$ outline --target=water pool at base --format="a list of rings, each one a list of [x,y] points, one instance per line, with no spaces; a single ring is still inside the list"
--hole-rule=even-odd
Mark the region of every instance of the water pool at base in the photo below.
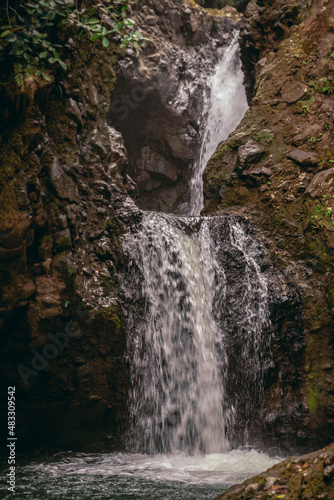
[[[234,450],[228,453],[190,456],[182,454],[152,456],[139,454],[83,454],[61,453],[46,457],[34,459],[25,465],[18,466],[16,472],[16,496],[7,491],[6,478],[7,469],[1,472],[1,490],[6,493],[1,498],[9,499],[14,498],[39,500],[52,499],[72,500],[91,499],[133,500],[176,500],[212,500],[231,486],[265,470],[279,462],[279,458],[273,458],[264,453],[253,450]]]

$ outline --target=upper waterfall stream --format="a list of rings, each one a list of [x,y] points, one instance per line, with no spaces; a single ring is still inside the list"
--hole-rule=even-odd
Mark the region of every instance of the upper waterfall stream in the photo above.
[[[190,200],[189,205],[182,207],[182,212],[186,215],[198,215],[203,206],[204,201],[203,194],[203,172],[209,160],[214,153],[217,146],[221,141],[225,140],[228,136],[237,126],[243,117],[248,107],[245,89],[243,83],[244,79],[244,75],[241,69],[241,65],[238,40],[239,33],[237,31],[230,45],[225,50],[219,62],[211,79],[211,91],[209,99],[207,99],[207,124],[200,151],[199,159],[195,162],[192,178],[190,184]]]

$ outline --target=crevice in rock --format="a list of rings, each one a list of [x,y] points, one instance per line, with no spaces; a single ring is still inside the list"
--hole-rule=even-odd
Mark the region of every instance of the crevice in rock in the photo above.
[[[147,8],[146,14],[150,16],[151,21],[145,34],[150,40],[145,46],[139,58],[127,57],[118,64],[117,80],[108,115],[108,123],[122,134],[129,158],[128,173],[137,185],[138,193],[137,205],[142,209],[175,213],[181,205],[189,200],[189,184],[195,162],[198,157],[207,119],[209,95],[209,81],[224,47],[230,43],[234,31],[238,26],[237,21],[220,14],[209,14],[202,8],[186,8],[175,11],[157,12],[158,7],[153,4],[151,9]],[[173,24],[173,32],[169,31],[169,26]],[[167,30],[168,36],[162,35]],[[139,16],[140,12],[133,14]]]

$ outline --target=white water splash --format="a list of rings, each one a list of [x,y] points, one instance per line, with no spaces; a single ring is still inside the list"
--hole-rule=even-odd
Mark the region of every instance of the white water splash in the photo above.
[[[219,143],[227,138],[240,122],[248,108],[245,90],[243,85],[244,75],[241,68],[238,39],[239,33],[236,33],[230,46],[225,51],[221,60],[216,69],[211,82],[211,94],[207,124],[198,161],[194,165],[193,176],[190,183],[190,202],[186,212],[191,215],[195,215],[199,214],[204,202],[203,193],[203,183],[202,176],[205,168],[209,160],[214,153]],[[186,207],[182,207],[183,213]]]
[[[47,475],[57,481],[62,478],[74,476],[88,477],[90,481],[99,481],[108,485],[105,480],[109,476],[130,476],[134,478],[141,478],[157,482],[172,481],[181,482],[187,484],[195,483],[200,484],[224,484],[229,485],[241,482],[251,476],[257,474],[278,463],[280,459],[255,450],[246,450],[239,449],[222,454],[217,453],[206,455],[195,455],[191,456],[181,453],[177,453],[173,455],[160,455],[151,456],[140,454],[127,454],[123,453],[111,454],[86,454],[68,455],[62,460],[55,460],[48,463],[33,464],[24,467],[25,474],[30,475],[34,472],[38,472],[42,475]]]
[[[272,360],[267,350],[269,337],[266,333],[269,328],[268,287],[258,262],[259,245],[253,234],[248,234],[236,218],[218,217],[177,217],[173,215],[145,212],[139,229],[133,234],[128,234],[124,240],[124,249],[129,259],[127,290],[129,302],[127,314],[128,348],[132,387],[129,404],[132,426],[128,438],[128,450],[153,454],[183,451],[189,453],[221,453],[229,450],[228,434],[232,433],[235,420],[251,423],[262,400],[263,367]],[[233,273],[239,273],[236,281],[231,274],[231,265]],[[144,318],[137,314],[144,309],[145,302]],[[238,259],[236,269],[232,259]]]
[[[212,241],[205,220],[198,218],[178,218],[166,214],[144,213],[141,230],[124,243],[130,258],[135,261],[142,274],[142,293],[146,303],[146,316],[145,327],[134,337],[130,335],[128,348],[131,355],[132,389],[130,406],[134,424],[130,449],[152,453],[181,451],[210,453],[227,451],[229,446],[224,427],[228,425],[229,413],[223,405],[224,392],[221,369],[224,360],[217,360],[216,343],[223,341],[219,336],[213,312],[214,295],[218,293],[223,299],[225,286],[223,272],[219,273],[219,281],[215,280],[217,269]]]

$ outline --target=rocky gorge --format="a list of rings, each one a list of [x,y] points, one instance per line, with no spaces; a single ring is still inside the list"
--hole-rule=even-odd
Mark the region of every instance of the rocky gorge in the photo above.
[[[132,5],[131,14],[147,40],[137,55],[120,47],[116,39],[106,50],[73,36],[66,36],[64,51],[68,72],[57,71],[53,82],[40,86],[32,84],[25,93],[5,84],[1,88],[0,217],[1,339],[3,391],[15,384],[17,393],[17,422],[22,450],[114,451],[124,449],[129,415],[128,394],[132,381],[128,343],[127,299],[124,287],[130,267],[122,243],[125,235],[142,223],[144,210],[181,214],[190,197],[189,188],[208,118],[209,81],[220,55],[238,31],[249,108],[239,126],[216,150],[203,173],[205,205],[201,216],[235,218],[255,241],[252,256],[268,281],[272,359],[262,374],[264,395],[250,424],[250,413],[240,412],[230,439],[237,447],[244,439],[246,422],[248,442],[265,449],[305,453],[333,442],[334,387],[333,324],[334,299],[333,256],[333,214],[334,6],[330,0],[197,2],[185,0],[176,5],[171,1],[140,0]],[[226,394],[234,394],[244,376],[239,347],[231,340],[228,353],[236,371],[227,377]],[[219,253],[230,283],[242,282],[244,269],[238,262],[236,248]],[[267,498],[266,477],[248,483],[261,485],[228,498]],[[229,236],[223,221],[213,232],[217,246]],[[237,314],[240,290],[228,297],[228,309]],[[137,321],[143,321],[143,296],[135,304]],[[292,499],[285,487],[272,490]],[[232,323],[232,316],[221,319],[223,325]],[[246,390],[238,396],[246,402],[249,395]]]

